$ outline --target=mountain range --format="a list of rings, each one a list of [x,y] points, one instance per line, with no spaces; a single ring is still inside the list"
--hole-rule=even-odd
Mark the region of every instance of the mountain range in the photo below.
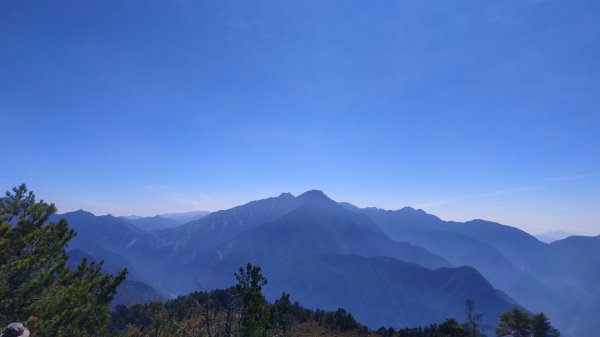
[[[148,217],[136,216],[136,215],[120,217],[142,229],[149,231],[156,229],[165,229],[175,227],[201,218],[211,213],[207,211],[191,211],[192,212],[158,214],[160,215]]]
[[[543,242],[547,243],[551,243],[555,241],[564,239],[575,234],[569,232],[563,231],[546,231],[548,232],[539,233],[534,235],[537,239]]]
[[[444,221],[421,210],[407,208],[391,211],[374,208],[359,208],[347,203],[338,203],[320,191],[312,190],[297,196],[288,193],[205,215],[183,224],[173,224],[168,217],[130,218],[99,216],[83,211],[61,214],[78,233],[69,248],[74,252],[106,261],[105,266],[111,270],[128,267],[133,285],[122,292],[148,294],[125,296],[132,303],[156,299],[148,287],[152,288],[159,297],[171,297],[195,291],[233,285],[232,273],[248,261],[260,265],[270,282],[264,291],[271,300],[286,291],[307,307],[327,309],[345,308],[368,326],[414,326],[440,322],[449,317],[464,317],[464,300],[473,299],[486,324],[495,325],[500,314],[517,305],[533,312],[545,311],[564,336],[591,335],[600,328],[593,318],[600,310],[600,237],[571,237],[548,244],[516,228],[482,220],[463,222]],[[170,225],[152,225],[163,222]]]

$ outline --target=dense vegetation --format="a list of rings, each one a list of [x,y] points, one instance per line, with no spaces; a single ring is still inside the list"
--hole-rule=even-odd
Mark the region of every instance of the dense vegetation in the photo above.
[[[236,287],[224,290],[215,290],[207,292],[197,292],[163,303],[158,302],[142,305],[135,305],[129,308],[119,305],[113,313],[111,332],[113,335],[130,336],[239,336],[272,336],[289,334],[293,321],[292,311],[298,308],[290,303],[289,295],[284,293],[279,299],[272,304],[268,303],[262,293],[262,288],[267,282],[260,272],[260,268],[248,264],[245,269],[241,269],[235,275],[238,281]]]
[[[335,311],[311,310],[304,308],[297,302],[290,304],[289,295],[285,294],[273,304],[261,301],[266,307],[262,315],[252,315],[253,324],[249,324],[238,315],[234,322],[229,321],[231,305],[239,294],[236,287],[225,290],[217,290],[209,292],[198,292],[162,303],[158,302],[130,307],[120,306],[113,312],[112,334],[120,337],[149,336],[289,336],[301,336],[331,335],[401,337],[468,337],[483,336],[477,329],[475,333],[469,331],[467,324],[461,324],[452,318],[439,325],[435,324],[427,327],[396,329],[382,327],[376,331],[371,331],[365,326],[356,321],[354,317],[343,308]],[[246,310],[256,312],[261,305],[255,308]]]
[[[66,247],[75,234],[63,219],[52,223],[48,218],[57,211],[54,205],[39,201],[22,185],[0,199],[0,324],[4,326],[9,322],[22,321],[32,330],[35,336],[120,336],[124,337],[151,336],[159,337],[192,336],[254,337],[277,336],[314,336],[319,335],[405,337],[482,337],[481,315],[475,312],[473,301],[466,300],[466,322],[462,324],[451,318],[442,323],[420,328],[406,328],[398,330],[383,327],[372,332],[343,308],[336,311],[308,310],[297,302],[291,303],[289,294],[284,293],[273,303],[268,302],[261,291],[268,282],[257,265],[248,264],[235,273],[236,286],[228,289],[194,293],[164,302],[156,302],[128,307],[118,306],[111,316],[108,306],[126,275],[126,269],[114,276],[102,273],[102,262],[89,262],[85,259],[74,269],[67,268]],[[501,315],[496,336],[533,337],[554,337],[560,335],[543,313],[532,315],[518,308]]]
[[[49,217],[56,212],[55,205],[36,200],[34,194],[28,191],[24,184],[5,195],[0,201],[0,324],[4,326],[12,321],[24,322],[38,336],[86,336],[102,334],[110,320],[110,312],[108,306],[121,282],[125,279],[126,269],[114,276],[101,273],[102,263],[89,262],[85,259],[73,270],[67,267],[66,246],[76,233],[68,228],[66,221],[48,222]]]
[[[260,274],[260,268],[249,264],[235,275],[238,283],[235,287],[224,290],[215,290],[208,292],[197,292],[162,303],[139,304],[131,307],[119,306],[113,313],[111,333],[116,336],[126,337],[157,336],[171,337],[182,336],[244,336],[306,336],[329,335],[334,336],[429,337],[486,337],[483,331],[486,327],[480,325],[481,315],[475,312],[474,301],[465,300],[466,322],[462,324],[452,317],[441,324],[435,324],[425,327],[395,329],[382,327],[375,331],[370,331],[343,308],[336,311],[310,310],[302,307],[298,302],[290,303],[289,294],[284,294],[272,304],[268,303],[262,294],[261,289],[268,281]],[[531,315],[517,307],[502,315],[496,332],[496,336],[531,337],[559,337],[558,331],[551,326],[546,316],[542,313]]]

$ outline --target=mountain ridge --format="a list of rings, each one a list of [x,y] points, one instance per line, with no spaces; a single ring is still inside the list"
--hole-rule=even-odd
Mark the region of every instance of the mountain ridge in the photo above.
[[[76,229],[84,232],[79,244],[93,244],[122,255],[135,266],[136,273],[159,290],[173,296],[193,290],[200,284],[209,287],[230,286],[231,271],[248,262],[260,264],[273,282],[273,293],[286,290],[283,279],[297,285],[290,289],[302,295],[306,303],[326,306],[335,304],[307,295],[298,283],[303,280],[305,286],[320,284],[322,275],[329,286],[343,285],[348,292],[339,294],[338,300],[351,295],[349,281],[340,275],[350,276],[352,268],[349,264],[337,274],[328,274],[328,269],[337,268],[331,261],[336,259],[361,261],[365,259],[384,268],[408,268],[405,261],[435,272],[440,267],[449,268],[459,273],[470,273],[471,269],[459,269],[471,265],[484,276],[472,280],[482,280],[494,286],[484,296],[482,307],[493,298],[509,306],[522,304],[529,310],[550,312],[551,316],[582,317],[581,311],[592,310],[594,303],[586,304],[584,309],[577,309],[575,300],[563,298],[559,289],[569,282],[561,273],[568,270],[585,282],[589,290],[599,276],[585,272],[580,265],[566,266],[569,254],[576,258],[580,253],[567,240],[549,245],[516,228],[484,220],[473,220],[465,223],[445,221],[422,210],[406,207],[393,211],[376,208],[359,208],[349,203],[335,202],[321,191],[311,190],[297,196],[287,193],[246,203],[232,208],[211,213],[204,217],[180,226],[147,232],[122,219],[103,215],[94,220],[89,212],[67,214]],[[359,272],[354,278],[362,280],[376,288],[386,289],[385,301],[378,304],[385,306],[413,301],[408,293],[388,288],[383,280],[374,280]],[[459,283],[451,283],[445,291],[431,289],[439,298],[456,299],[452,293],[468,295],[460,290]],[[104,221],[121,236],[110,241],[98,233],[98,225]],[[424,317],[436,317],[427,303],[418,305]],[[560,318],[556,320],[567,336],[575,331]],[[361,319],[372,324],[380,322],[366,313]],[[402,314],[393,311],[387,319],[400,321]],[[302,277],[293,277],[298,274],[289,266],[296,266],[306,274]],[[402,263],[383,263],[379,258],[389,258]],[[595,252],[596,240],[589,241],[590,252]],[[551,266],[559,266],[555,273],[547,273]],[[419,270],[420,275],[442,275]],[[574,299],[584,298],[579,290]],[[498,288],[506,297],[495,295]],[[559,282],[551,281],[558,276]]]

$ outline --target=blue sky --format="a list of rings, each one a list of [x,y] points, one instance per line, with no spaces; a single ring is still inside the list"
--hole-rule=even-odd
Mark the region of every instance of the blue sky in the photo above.
[[[0,2],[0,123],[3,135],[0,187],[6,190],[24,181],[40,196],[56,203],[61,212],[83,208],[98,213],[150,215],[169,211],[216,210],[288,191],[296,194],[312,188],[322,189],[335,200],[394,209],[413,205],[449,220],[490,219],[535,232],[558,229],[587,234],[600,234],[600,4],[596,1],[566,0],[438,1],[182,1],[38,1],[4,0]]]

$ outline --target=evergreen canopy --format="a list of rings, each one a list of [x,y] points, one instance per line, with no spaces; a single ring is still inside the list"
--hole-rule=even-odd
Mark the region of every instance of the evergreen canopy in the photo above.
[[[27,190],[25,184],[13,189],[0,199],[0,327],[12,322],[24,322],[36,336],[89,336],[101,334],[105,331],[110,319],[109,303],[115,295],[117,288],[125,279],[128,270],[123,270],[114,276],[102,273],[102,262],[95,262],[84,259],[75,270],[68,269],[66,262],[68,257],[66,250],[68,243],[77,234],[68,227],[67,221],[49,222],[49,217],[56,212],[56,207],[41,200],[37,201],[33,192]]]

